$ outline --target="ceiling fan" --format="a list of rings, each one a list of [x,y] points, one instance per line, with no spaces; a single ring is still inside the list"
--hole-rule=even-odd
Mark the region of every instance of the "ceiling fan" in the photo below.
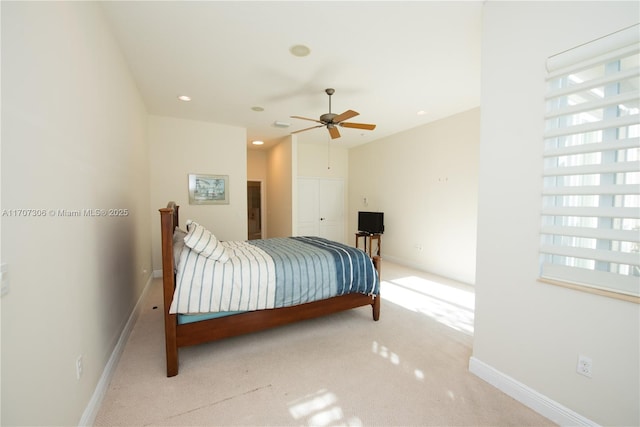
[[[303,132],[312,129],[323,127],[327,127],[327,128],[332,139],[340,138],[340,134],[337,126],[368,130],[373,130],[377,126],[374,124],[368,124],[348,122],[343,122],[360,114],[352,110],[348,110],[339,115],[331,112],[331,97],[336,91],[332,88],[327,88],[325,91],[329,97],[329,112],[320,116],[319,120],[298,116],[290,116],[294,118],[312,121],[321,124],[292,132],[292,134]]]

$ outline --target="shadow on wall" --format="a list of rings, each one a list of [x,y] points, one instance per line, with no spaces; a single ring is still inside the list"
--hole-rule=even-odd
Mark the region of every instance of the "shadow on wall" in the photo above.
[[[111,348],[104,350],[111,352],[139,297],[150,274],[150,271],[139,271],[138,265],[143,265],[137,258],[136,249],[138,245],[136,229],[136,221],[140,214],[133,209],[119,208],[108,208],[93,218],[94,224],[97,260],[96,274],[97,290],[94,294],[99,300],[88,302],[89,306],[96,308],[100,336],[111,338]],[[132,206],[132,204],[116,203],[112,206]]]

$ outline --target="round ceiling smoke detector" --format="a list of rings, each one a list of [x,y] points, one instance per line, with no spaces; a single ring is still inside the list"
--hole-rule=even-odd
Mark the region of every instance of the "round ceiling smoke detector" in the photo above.
[[[300,57],[304,57],[309,55],[311,51],[310,52],[310,48],[304,45],[295,45],[290,48],[290,52],[295,56]]]

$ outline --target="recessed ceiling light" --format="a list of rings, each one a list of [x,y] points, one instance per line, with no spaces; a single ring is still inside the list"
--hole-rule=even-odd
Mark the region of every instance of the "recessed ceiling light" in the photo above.
[[[263,145],[264,143],[264,141],[259,140],[256,140],[252,141],[252,144],[255,145]]]
[[[289,49],[291,53],[295,56],[300,57],[304,57],[309,55],[311,51],[310,48],[304,45],[294,45]]]
[[[264,108],[259,106],[255,106],[251,107],[252,110],[257,112],[261,112],[264,111]]]
[[[427,111],[423,110],[421,110],[417,112],[417,115],[426,115],[427,113]]]
[[[178,99],[185,102],[191,101],[191,97],[190,97],[186,95],[182,95],[178,96]]]

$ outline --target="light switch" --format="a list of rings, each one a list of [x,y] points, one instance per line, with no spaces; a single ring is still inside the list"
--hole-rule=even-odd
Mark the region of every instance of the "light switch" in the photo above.
[[[0,296],[2,296],[6,295],[9,291],[9,286],[8,267],[6,263],[2,263],[1,265],[0,263]]]

